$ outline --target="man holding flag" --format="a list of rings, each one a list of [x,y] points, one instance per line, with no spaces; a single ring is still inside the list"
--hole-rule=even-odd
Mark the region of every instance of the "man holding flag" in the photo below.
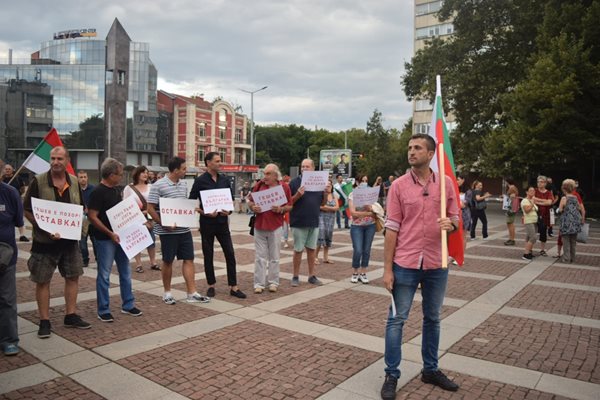
[[[456,250],[450,245],[450,255],[461,265],[464,257],[461,241],[458,192],[455,188],[456,180],[442,172],[434,171],[439,163],[434,163],[436,151],[436,142],[433,136],[417,134],[411,137],[408,147],[408,160],[411,167],[407,174],[395,180],[390,187],[387,202],[387,216],[384,246],[384,287],[391,292],[393,300],[389,313],[386,327],[384,360],[386,377],[381,390],[382,400],[396,399],[397,380],[400,376],[401,347],[403,326],[408,317],[417,287],[421,285],[423,319],[422,346],[423,366],[421,380],[449,391],[456,391],[460,387],[438,369],[438,353],[440,333],[440,316],[448,278],[446,246],[445,240],[448,233],[450,242],[458,237],[461,248]],[[439,83],[432,127],[436,132],[441,152],[438,156],[447,167],[447,153],[444,144],[449,145],[441,108],[441,93]],[[451,166],[445,171],[452,172]]]

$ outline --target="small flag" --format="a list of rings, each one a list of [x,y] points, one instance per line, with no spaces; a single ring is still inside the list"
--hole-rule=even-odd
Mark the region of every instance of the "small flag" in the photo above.
[[[444,157],[445,175],[451,178],[455,194],[455,198],[459,200],[459,192],[450,140],[444,116],[442,103],[441,90],[441,82],[439,74],[436,79],[436,96],[432,114],[432,120],[429,135],[433,137],[437,145],[442,144],[444,149],[443,155]],[[459,212],[459,228],[457,232],[448,236],[448,253],[458,264],[462,266],[464,262],[464,241],[461,212]],[[438,155],[432,159],[430,166],[435,172],[439,172],[438,159]]]
[[[23,163],[23,166],[36,174],[40,174],[46,172],[50,169],[50,152],[54,147],[63,146],[63,144],[55,128],[52,128],[51,130],[44,138],[36,148]],[[67,172],[72,175],[76,174],[70,162],[67,166]]]

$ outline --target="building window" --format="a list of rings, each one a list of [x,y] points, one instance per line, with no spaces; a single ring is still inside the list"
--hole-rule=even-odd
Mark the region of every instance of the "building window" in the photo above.
[[[414,127],[414,133],[417,134],[427,134],[429,133],[430,123],[416,123]]]
[[[415,103],[415,111],[428,111],[433,110],[433,107],[429,100],[416,100]]]
[[[205,148],[203,146],[199,146],[201,147],[198,147],[198,160],[201,164],[204,160],[205,156]]]
[[[219,148],[218,151],[219,155],[221,159],[221,162],[226,163],[226,148]]]
[[[106,85],[112,85],[113,81],[113,70],[107,70],[106,73]]]
[[[198,124],[197,125],[197,132],[200,137],[205,137],[206,135],[206,130],[205,125],[204,123],[200,123]]]
[[[118,77],[117,84],[122,86],[125,85],[126,73],[126,71],[120,70],[118,72]]]
[[[235,164],[242,164],[243,162],[243,151],[241,150],[236,150],[235,155]]]
[[[415,9],[415,13],[417,16],[432,13],[434,13],[440,10],[443,4],[443,1],[435,1],[427,3],[416,5]]]
[[[430,38],[438,36],[449,35],[453,33],[453,24],[449,23],[444,24],[436,25],[420,28],[416,30],[416,39],[423,39]]]
[[[242,129],[240,128],[236,128],[235,131],[235,142],[237,143],[241,143],[242,141]]]
[[[225,140],[226,138],[226,128],[222,126],[219,126],[219,135],[220,139]]]
[[[220,123],[225,124],[226,124],[227,116],[227,112],[225,109],[221,109],[220,111],[219,109],[219,119]]]

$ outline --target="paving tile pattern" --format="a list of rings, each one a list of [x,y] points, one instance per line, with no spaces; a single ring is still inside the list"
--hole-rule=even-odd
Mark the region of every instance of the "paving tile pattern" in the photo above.
[[[20,352],[17,355],[8,357],[0,354],[0,373],[2,373],[24,367],[32,365],[40,362],[37,358],[20,348]]]
[[[452,275],[448,275],[448,282],[446,292],[446,297],[467,300],[472,300],[480,296],[498,283],[498,281],[486,279],[482,279],[458,276]]]
[[[342,261],[335,260],[333,264],[326,264],[322,263],[316,266],[316,273],[318,277],[336,280],[349,280],[353,272],[350,260]],[[288,262],[281,264],[280,268],[282,272],[293,273],[293,262]],[[304,257],[300,266],[300,274],[304,275],[308,275],[308,266]],[[369,275],[368,270],[366,275]]]
[[[246,321],[239,324],[219,330],[203,336],[176,343],[159,349],[129,357],[119,361],[121,365],[169,389],[192,399],[304,399],[317,398],[381,357],[379,354],[296,333],[251,321]]]
[[[36,302],[36,296],[35,292],[36,284],[27,277],[17,279],[17,303]],[[64,279],[58,274],[54,274],[50,284],[50,298],[64,298]],[[96,279],[85,276],[81,276],[79,279],[79,293],[94,292],[96,291]],[[116,285],[111,284],[111,288]]]
[[[594,292],[571,289],[559,288],[537,285],[530,285],[517,294],[507,305],[510,307],[522,308],[539,311],[561,314],[587,318],[600,319],[600,295]]]
[[[383,250],[379,249],[371,249],[370,261],[376,261],[383,262],[384,260],[384,254]],[[352,261],[353,251],[351,250],[348,251],[346,251],[335,254],[337,256],[344,257]],[[351,243],[347,243],[350,244],[351,246]]]
[[[454,271],[459,271],[490,274],[504,276],[509,276],[522,269],[525,264],[526,263],[497,261],[493,260],[486,260],[473,258],[469,258],[470,249],[468,250],[465,258],[465,262],[462,267],[453,267]]]
[[[466,254],[469,255],[474,255],[494,257],[500,257],[510,259],[516,259],[520,260],[524,252],[523,247],[492,247],[484,245],[480,245],[467,249]],[[538,249],[537,246],[534,250],[534,255],[538,254],[537,253]]]
[[[600,247],[591,245],[589,244],[577,243],[576,248],[576,252],[586,253],[595,254],[599,254],[600,256]]]
[[[136,298],[136,305],[144,314],[139,317],[121,314],[120,309],[121,300],[119,295],[110,297],[112,308],[112,314],[115,320],[113,323],[104,323],[98,320],[96,301],[92,300],[78,303],[77,311],[83,319],[92,324],[92,328],[87,330],[70,329],[63,326],[64,306],[52,307],[50,312],[52,328],[56,334],[81,346],[88,349],[127,339],[181,324],[201,319],[216,314],[216,312],[181,301],[174,305],[165,305],[159,296],[155,296],[137,291],[133,291]],[[35,323],[39,322],[37,311],[22,313],[21,316]]]
[[[462,355],[565,377],[595,383],[600,383],[600,329],[595,329],[573,325],[557,323],[500,315],[494,315],[473,330],[450,348],[449,352]]]
[[[162,286],[162,272],[150,269],[150,265],[149,261],[143,261],[144,273],[139,273],[135,272],[135,265],[133,262],[131,263],[132,271],[132,279],[145,282],[154,281],[160,281]],[[182,276],[182,261],[175,260],[173,264],[172,273],[172,277],[178,277]],[[195,273],[204,272],[203,266],[200,260],[197,255],[194,261]],[[161,257],[157,255],[157,263],[162,269],[162,261]],[[117,271],[113,270],[113,275],[118,275]]]
[[[417,400],[426,399],[473,400],[517,399],[522,400],[562,400],[567,398],[531,389],[484,379],[463,374],[453,373],[447,373],[450,378],[460,385],[459,391],[455,392],[448,392],[430,384],[426,384],[421,381],[419,376],[413,379],[398,392],[397,399]]]
[[[555,267],[550,267],[542,274],[537,279],[543,280],[590,286],[600,286],[600,269],[593,271],[589,270]]]
[[[576,254],[575,261],[574,263],[584,265],[596,267],[600,266],[600,255],[596,256],[588,255]]]
[[[11,392],[0,395],[0,400],[26,399],[31,400],[100,400],[105,398],[93,392],[69,378],[65,377],[61,377],[41,384],[27,387]]]
[[[348,290],[329,295],[287,308],[278,312],[284,315],[343,329],[379,337],[385,337],[385,327],[388,315],[390,303],[390,297],[353,290]],[[423,316],[420,302],[414,302],[403,332],[403,342],[406,342],[420,334]],[[442,310],[442,319],[453,312],[457,308],[444,306]],[[348,312],[348,310],[356,310],[356,312]]]
[[[16,268],[16,272],[28,272],[27,260],[25,259],[19,258],[17,259]]]

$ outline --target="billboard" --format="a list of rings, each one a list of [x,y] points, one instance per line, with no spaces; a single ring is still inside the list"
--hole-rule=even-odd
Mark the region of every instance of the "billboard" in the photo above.
[[[328,149],[326,150],[321,150],[320,155],[320,160],[319,164],[320,170],[327,170],[334,175],[341,174],[344,178],[348,178],[352,176],[352,149]]]
[[[96,37],[96,28],[88,28],[84,29],[73,29],[54,33],[54,40],[55,40],[84,37]]]

